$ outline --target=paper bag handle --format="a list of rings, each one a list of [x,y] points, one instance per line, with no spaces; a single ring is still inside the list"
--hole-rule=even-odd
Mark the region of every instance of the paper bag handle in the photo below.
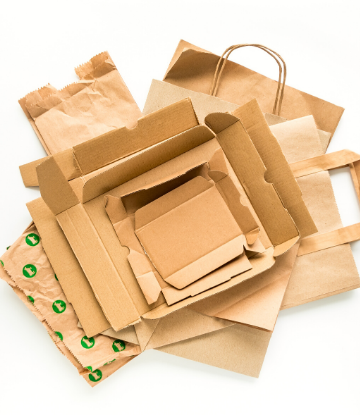
[[[216,96],[218,89],[221,76],[225,67],[227,61],[231,53],[235,50],[244,47],[250,46],[258,48],[264,51],[274,58],[277,63],[279,67],[279,73],[278,86],[275,99],[273,110],[273,114],[280,115],[281,109],[284,93],[286,78],[287,71],[285,62],[281,56],[276,52],[265,46],[258,44],[239,44],[228,47],[219,59],[215,72],[212,85],[210,91],[210,95]],[[283,65],[283,70],[280,62],[281,61]],[[279,57],[280,61],[277,59]]]
[[[290,166],[296,178],[301,177],[322,171],[326,171],[347,166],[349,166],[358,199],[360,203],[360,155],[348,150],[343,150],[333,153],[327,154],[291,164]],[[301,256],[354,241],[360,240],[360,223],[355,224],[322,234],[311,236],[302,240],[298,252],[298,256]]]

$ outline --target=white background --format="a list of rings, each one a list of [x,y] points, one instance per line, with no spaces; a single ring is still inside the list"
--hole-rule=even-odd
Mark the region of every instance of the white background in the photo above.
[[[49,82],[58,88],[77,80],[73,68],[104,50],[108,50],[139,106],[143,107],[152,78],[161,80],[180,37],[219,55],[227,47],[235,43],[261,43],[279,52],[288,64],[288,84],[346,108],[329,150],[348,148],[360,153],[360,114],[359,2],[355,0],[249,1],[164,1],[24,1],[11,0],[0,4],[0,167],[1,193],[0,216],[0,252],[16,240],[31,220],[24,203],[38,197],[36,189],[24,189],[17,166],[46,155],[16,100]],[[197,413],[286,414],[360,414],[360,291],[346,293],[281,312],[259,379],[254,379],[154,351],[146,352],[92,390],[58,351],[41,325],[17,298],[6,284],[0,282],[0,414],[17,414],[143,413],[150,414],[164,412],[171,414]],[[360,210],[347,169],[332,174],[337,199],[344,225],[360,222]],[[242,50],[234,53],[232,59],[271,77],[276,78],[276,66],[268,56],[256,50]],[[360,244],[355,242],[352,246],[358,267],[360,263]]]

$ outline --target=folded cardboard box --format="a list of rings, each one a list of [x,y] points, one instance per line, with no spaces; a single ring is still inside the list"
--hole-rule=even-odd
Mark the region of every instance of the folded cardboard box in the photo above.
[[[174,104],[139,120],[137,127],[133,129],[122,128],[81,144],[67,151],[67,163],[61,164],[61,157],[49,157],[37,167],[40,188],[43,199],[55,216],[79,262],[110,325],[116,330],[138,322],[140,318],[157,319],[202,299],[227,289],[270,268],[275,262],[275,258],[288,250],[299,239],[299,230],[307,224],[306,232],[316,229],[301,197],[301,193],[278,145],[271,146],[267,141],[270,134],[262,134],[257,126],[266,123],[255,101],[242,107],[244,119],[248,119],[260,147],[260,142],[270,150],[269,156],[275,161],[266,172],[268,183],[264,178],[266,168],[256,148],[239,119],[229,114],[211,114],[207,121],[217,136],[207,126],[199,126],[189,99]],[[169,306],[162,297],[149,308],[128,262],[128,249],[121,245],[107,216],[104,205],[104,195],[119,197],[175,178],[202,163],[208,163],[218,150],[223,152],[229,173],[241,196],[242,205],[251,212],[258,225],[260,239],[266,251],[249,258],[252,268],[217,286]],[[67,181],[70,162],[75,166],[69,170],[79,172],[77,179],[71,184]],[[289,193],[284,206],[277,193]]]
[[[130,251],[128,259],[139,284],[149,304],[155,303],[162,291],[168,306],[190,296],[194,296],[252,268],[243,248],[251,252],[264,252],[264,248],[258,237],[259,229],[249,210],[240,203],[240,195],[227,173],[220,170],[226,170],[225,160],[222,155],[219,150],[213,157],[211,163],[223,164],[214,171],[202,165],[174,179],[148,189],[144,189],[121,198],[106,196],[106,210],[122,245],[128,247]]]

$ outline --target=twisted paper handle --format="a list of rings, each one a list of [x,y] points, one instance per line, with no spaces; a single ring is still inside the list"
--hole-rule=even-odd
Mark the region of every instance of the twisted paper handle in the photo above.
[[[277,90],[274,104],[273,109],[273,114],[280,115],[281,109],[284,93],[286,78],[287,71],[285,62],[281,56],[276,52],[262,45],[258,44],[239,44],[228,47],[219,59],[215,72],[212,85],[210,91],[210,95],[216,96],[218,89],[221,76],[225,67],[227,61],[231,53],[235,50],[244,47],[250,46],[258,48],[264,51],[274,58],[277,63],[279,67],[279,73],[278,86]],[[282,67],[281,63],[283,64],[283,69]]]

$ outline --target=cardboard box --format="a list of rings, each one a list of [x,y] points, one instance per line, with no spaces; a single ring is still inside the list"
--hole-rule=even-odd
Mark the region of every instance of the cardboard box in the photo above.
[[[168,306],[190,296],[194,296],[252,268],[243,248],[250,252],[264,252],[264,248],[258,237],[259,228],[249,209],[240,204],[240,195],[227,172],[225,159],[221,151],[217,151],[212,158],[211,167],[201,165],[174,179],[140,191],[118,198],[111,196],[106,196],[106,210],[122,245],[128,247],[130,251],[128,259],[139,284],[149,304],[155,303],[162,291]]]
[[[271,267],[275,262],[275,258],[288,250],[299,238],[298,230],[309,216],[299,190],[279,146],[275,146],[271,153],[272,158],[278,158],[279,163],[273,165],[267,172],[274,180],[277,176],[278,186],[264,181],[265,166],[254,145],[239,119],[229,114],[214,114],[208,118],[208,124],[217,132],[217,136],[207,127],[198,125],[190,100],[184,100],[139,120],[137,127],[131,130],[125,128],[114,131],[74,147],[71,156],[82,175],[80,179],[70,185],[66,177],[66,169],[54,157],[50,157],[37,167],[41,194],[63,230],[111,326],[116,330],[139,321],[141,316],[148,319],[157,319],[190,304],[231,287]],[[237,185],[242,196],[242,203],[248,207],[258,222],[260,231],[259,236],[265,248],[265,252],[250,259],[252,269],[219,286],[170,306],[166,305],[162,297],[151,307],[146,303],[127,261],[127,249],[121,246],[106,215],[102,197],[111,190],[109,194],[120,196],[143,188],[145,183],[155,184],[160,180],[174,178],[207,160],[219,149],[223,151],[228,161],[229,174]],[[258,141],[269,139],[269,134],[262,134],[255,119],[261,118],[260,127],[266,123],[256,103],[252,102],[243,108],[258,135]],[[278,195],[278,191],[285,192],[286,187],[292,197],[285,201],[285,208]],[[287,210],[295,212],[294,221]]]

